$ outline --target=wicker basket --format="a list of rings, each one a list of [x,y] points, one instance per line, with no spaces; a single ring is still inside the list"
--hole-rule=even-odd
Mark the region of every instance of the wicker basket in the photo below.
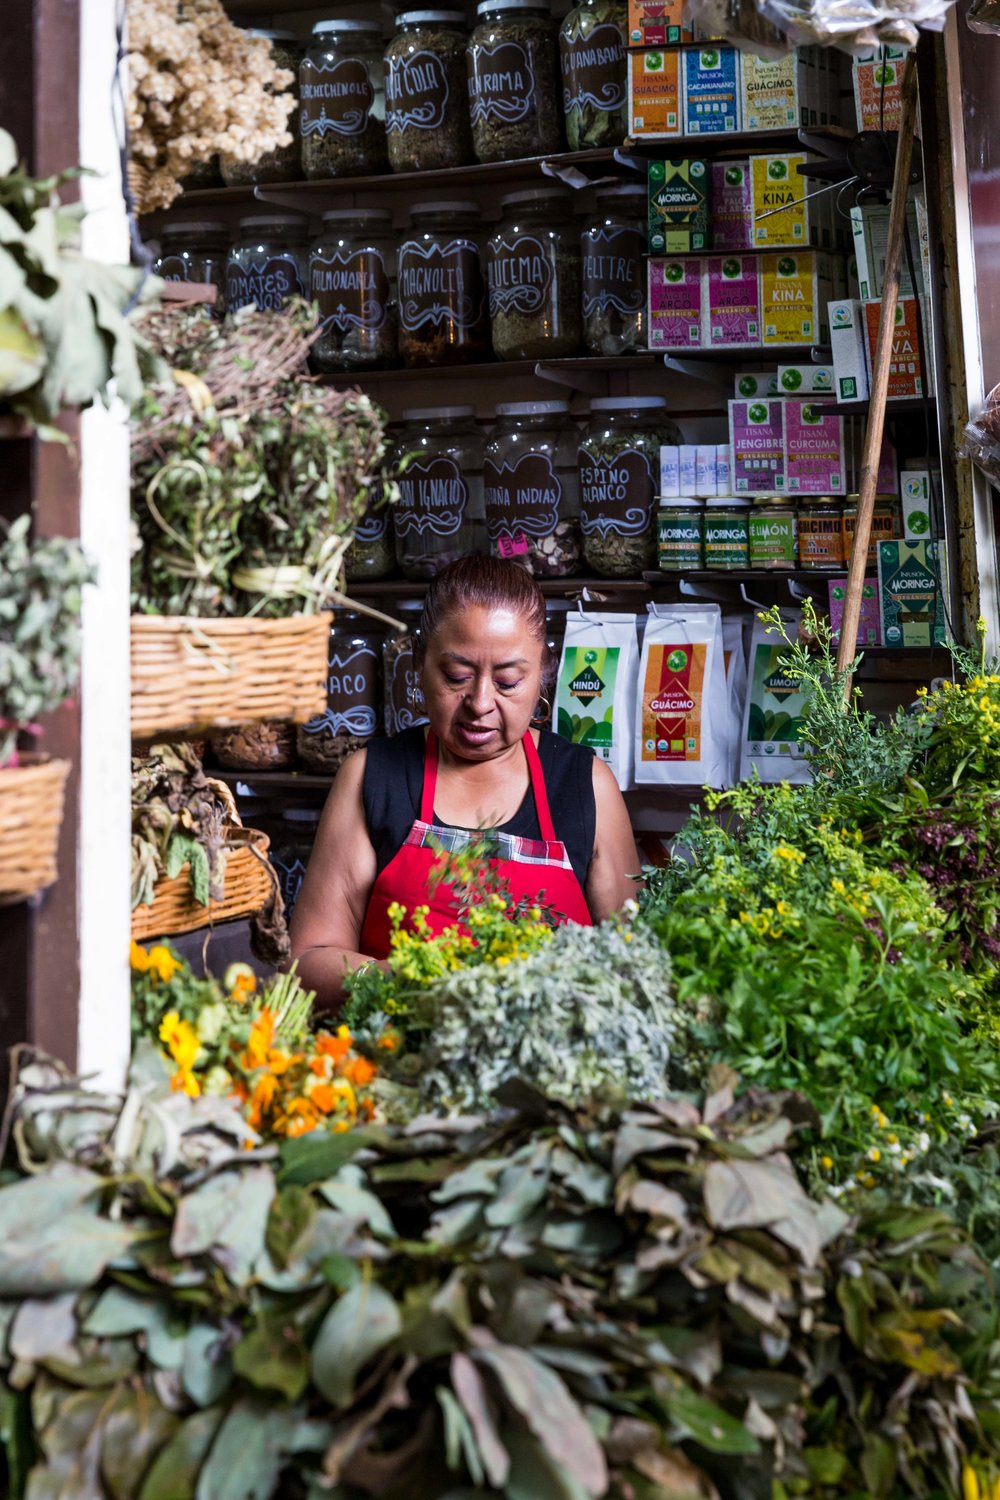
[[[325,710],[330,613],[265,620],[246,618],[220,620],[156,616],[133,616],[131,627],[132,733],[138,739],[168,732],[227,726],[267,719],[283,719],[302,724]]]
[[[5,904],[25,899],[51,884],[57,875],[57,850],[62,820],[66,779],[70,770],[70,762],[28,754],[17,767],[0,769],[0,903]]]
[[[157,882],[153,903],[136,907],[132,914],[132,937],[138,942],[150,937],[177,935],[215,924],[252,915],[264,905],[271,893],[273,882],[267,857],[269,839],[263,832],[251,829],[230,829],[227,833],[229,848],[226,858],[223,899],[203,906],[196,902],[191,892],[187,865],[173,878]]]

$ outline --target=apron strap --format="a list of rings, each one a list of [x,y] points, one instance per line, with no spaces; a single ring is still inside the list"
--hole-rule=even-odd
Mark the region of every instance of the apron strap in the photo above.
[[[428,727],[426,742],[420,813],[420,821],[428,825],[433,823],[434,806],[438,769],[438,740],[434,731]]]
[[[549,843],[557,842],[550,810],[542,767],[535,743],[529,730],[525,735],[522,742],[526,757],[533,796],[542,840]],[[433,824],[438,765],[438,740],[433,730],[428,729],[426,740],[420,819],[425,824]]]

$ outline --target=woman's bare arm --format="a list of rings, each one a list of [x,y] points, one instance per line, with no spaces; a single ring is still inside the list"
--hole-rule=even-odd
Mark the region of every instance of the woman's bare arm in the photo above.
[[[313,851],[295,906],[291,926],[291,949],[304,985],[316,991],[319,1007],[337,1007],[343,999],[343,976],[367,960],[359,950],[360,937],[377,867],[376,855],[368,834],[361,795],[366,753],[362,750],[348,757],[334,780],[317,832]]]
[[[596,807],[596,826],[594,850],[587,876],[585,895],[594,923],[603,921],[621,908],[626,900],[636,895],[638,889],[634,878],[641,868],[626,805],[613,774],[605,763],[595,757],[593,765],[593,783]]]

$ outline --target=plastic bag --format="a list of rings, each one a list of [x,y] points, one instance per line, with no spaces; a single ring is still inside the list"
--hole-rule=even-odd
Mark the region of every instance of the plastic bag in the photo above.
[[[637,783],[725,786],[730,778],[730,733],[728,691],[723,653],[721,611],[717,605],[650,606],[643,643],[636,714],[635,776]]]
[[[565,636],[558,677],[554,713],[556,732],[576,743],[588,745],[610,768],[623,791],[632,784],[632,730],[639,658],[636,616],[626,614],[587,612],[581,606],[577,612],[567,614]]]
[[[754,620],[748,667],[748,686],[741,747],[741,777],[745,779],[756,771],[762,782],[775,783],[785,781],[796,784],[808,782],[812,774],[806,755],[806,748],[800,741],[807,695],[802,685],[786,676],[782,665],[789,646],[773,633],[769,635],[763,622]],[[798,628],[800,611],[783,614],[790,636]]]

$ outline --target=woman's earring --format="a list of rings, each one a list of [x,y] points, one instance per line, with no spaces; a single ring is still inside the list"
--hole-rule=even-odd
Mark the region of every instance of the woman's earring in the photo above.
[[[531,719],[531,724],[537,727],[545,723],[551,719],[552,711],[552,704],[548,698],[542,696]],[[541,705],[545,705],[544,711],[539,714],[539,709]]]

